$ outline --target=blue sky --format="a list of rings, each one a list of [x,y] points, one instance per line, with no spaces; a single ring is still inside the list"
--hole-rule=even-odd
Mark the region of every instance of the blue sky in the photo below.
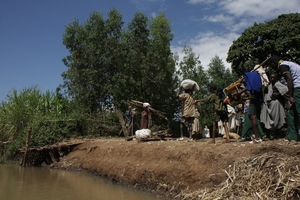
[[[50,1],[40,0],[0,0],[0,101],[7,99],[5,95],[14,89],[20,91],[25,88],[37,86],[43,91],[54,91],[57,86],[63,82],[61,75],[67,69],[61,61],[63,57],[67,56],[68,52],[62,43],[62,36],[65,30],[65,26],[77,18],[81,24],[87,20],[92,12],[96,11],[101,13],[107,20],[107,13],[114,7],[121,12],[125,23],[131,22],[135,12],[142,12],[150,18],[161,12],[165,13],[167,18],[171,21],[174,37],[171,48],[173,53],[177,52],[180,56],[182,50],[185,45],[191,46],[194,52],[199,55],[202,65],[206,69],[211,59],[217,54],[228,68],[231,64],[226,62],[227,52],[233,41],[238,38],[243,31],[257,22],[265,22],[278,17],[279,14],[295,13],[300,11],[300,0],[294,0],[200,0],[54,0]]]

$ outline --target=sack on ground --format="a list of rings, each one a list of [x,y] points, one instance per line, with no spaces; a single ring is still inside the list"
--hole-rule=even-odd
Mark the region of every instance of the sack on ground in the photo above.
[[[210,132],[208,128],[207,127],[206,125],[202,132],[202,138],[209,138],[210,136]]]
[[[240,139],[240,135],[236,134],[238,133],[229,132],[229,135],[230,139]],[[223,138],[226,139],[226,135],[224,134]]]
[[[136,138],[144,138],[152,136],[151,135],[151,130],[149,129],[139,129],[141,130],[137,130],[135,133]]]

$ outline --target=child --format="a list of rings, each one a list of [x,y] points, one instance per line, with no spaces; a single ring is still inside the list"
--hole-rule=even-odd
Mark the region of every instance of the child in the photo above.
[[[215,114],[215,118],[213,124],[212,135],[212,139],[211,143],[215,143],[215,136],[218,123],[219,120],[223,121],[222,122],[222,124],[225,130],[226,138],[226,143],[229,143],[230,141],[229,134],[229,130],[227,124],[229,118],[228,117],[226,110],[226,105],[224,105],[220,98],[216,93],[217,89],[216,86],[212,85],[210,88],[210,92],[211,94],[207,97],[203,99],[197,100],[195,102],[196,105],[199,101],[202,104],[212,103],[214,104]]]

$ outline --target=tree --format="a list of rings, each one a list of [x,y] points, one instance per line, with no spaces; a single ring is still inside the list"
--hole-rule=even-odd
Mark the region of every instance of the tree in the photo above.
[[[147,54],[149,43],[149,37],[148,18],[144,14],[137,12],[139,13],[135,13],[134,17],[128,25],[128,29],[123,32],[121,42],[121,57],[123,58],[123,62],[119,69],[113,76],[113,80],[114,84],[111,89],[113,93],[114,99],[114,103],[117,107],[125,109],[126,101],[133,99],[139,99],[140,101],[143,94],[142,87],[142,82],[143,76],[141,76],[141,70],[146,66],[146,62]]]
[[[149,45],[147,53],[146,63],[141,69],[142,84],[141,85],[142,92],[143,92],[141,97],[142,101],[148,101],[153,107],[165,112],[166,112],[169,117],[174,114],[175,107],[173,106],[176,101],[176,97],[174,94],[174,90],[176,86],[173,79],[173,75],[175,71],[174,61],[172,57],[170,47],[170,43],[173,38],[172,30],[170,21],[166,17],[162,12],[157,16],[152,18],[149,22]]]
[[[207,72],[210,78],[210,82],[220,88],[223,88],[228,86],[232,83],[236,81],[239,78],[236,75],[231,73],[230,69],[226,69],[226,68],[224,64],[220,58],[216,55],[216,56],[212,58],[208,66],[209,66]]]
[[[119,54],[119,42],[121,35],[121,29],[123,24],[121,14],[116,9],[112,9],[108,14],[109,18],[105,21],[100,13],[96,12],[92,13],[90,17],[83,25],[79,25],[79,20],[74,20],[70,25],[66,26],[66,30],[63,36],[63,43],[71,54],[63,59],[63,61],[68,68],[62,75],[64,82],[63,86],[72,100],[76,102],[75,105],[79,105],[80,108],[84,109],[84,112],[95,112],[100,109],[101,110],[104,106],[112,104],[112,95],[109,89],[111,88],[111,77],[120,66],[121,60]]]
[[[229,49],[227,58],[226,60],[232,64],[232,70],[240,75],[247,71],[251,71],[255,65],[260,63],[264,61],[268,56],[273,55],[279,55],[286,59],[291,59],[299,63],[300,61],[300,37],[299,33],[300,21],[300,13],[292,13],[290,14],[285,14],[278,16],[278,18],[267,22],[258,24],[256,23],[251,27],[245,30],[239,38],[235,40]]]

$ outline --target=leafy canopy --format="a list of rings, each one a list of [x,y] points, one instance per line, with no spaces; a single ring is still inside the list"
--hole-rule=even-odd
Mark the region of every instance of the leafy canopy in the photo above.
[[[252,70],[255,65],[263,62],[268,56],[273,55],[280,55],[283,59],[293,60],[299,63],[300,61],[300,36],[299,32],[300,24],[300,13],[292,13],[290,14],[285,14],[281,15],[277,18],[267,22],[258,24],[256,23],[251,27],[245,30],[239,38],[233,42],[228,52],[227,61],[232,64],[232,70],[238,74],[238,75],[242,75],[244,72]]]

